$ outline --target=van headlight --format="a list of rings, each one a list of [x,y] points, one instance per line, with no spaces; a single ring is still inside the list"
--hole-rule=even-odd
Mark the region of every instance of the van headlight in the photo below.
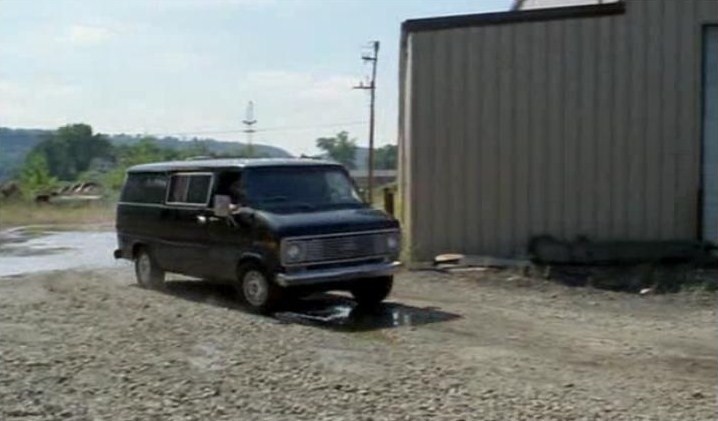
[[[295,263],[299,262],[303,259],[304,255],[304,245],[300,242],[289,242],[285,243],[283,251],[283,259],[285,263]]]
[[[387,235],[386,240],[386,244],[388,251],[393,252],[398,252],[400,247],[400,238],[398,233],[392,233]]]

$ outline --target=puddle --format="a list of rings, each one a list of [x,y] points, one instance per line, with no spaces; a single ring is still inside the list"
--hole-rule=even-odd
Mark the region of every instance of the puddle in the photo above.
[[[112,253],[116,246],[116,237],[114,232],[75,231],[55,231],[44,228],[27,227],[0,231],[0,277],[55,270],[119,267],[121,263],[115,260]]]
[[[321,293],[289,303],[284,311],[273,314],[273,318],[282,323],[291,323],[307,325],[333,330],[351,332],[364,332],[373,330],[420,326],[428,324],[446,322],[460,318],[460,315],[443,311],[435,307],[420,307],[394,302],[385,302],[373,309],[358,307],[353,300],[343,295],[327,293]],[[167,280],[164,293],[183,299],[229,309],[242,311],[246,309],[240,304],[232,287],[193,280],[177,280]]]
[[[47,255],[56,254],[68,251],[73,249],[66,247],[58,247],[36,248],[14,247],[8,247],[4,248],[0,248],[0,256],[20,257],[35,256],[40,256]]]
[[[48,234],[48,231],[37,227],[23,227],[21,228],[14,228],[0,231],[0,250],[7,245],[26,242],[31,239],[41,237]]]
[[[418,307],[392,302],[385,302],[374,308],[365,308],[357,306],[355,302],[347,298],[330,294],[323,294],[318,298],[310,298],[298,301],[287,311],[274,314],[277,319],[283,322],[304,324],[344,331],[366,331],[370,330],[395,328],[407,326],[419,326],[434,323],[444,322],[460,318],[457,314],[449,313],[433,307]]]

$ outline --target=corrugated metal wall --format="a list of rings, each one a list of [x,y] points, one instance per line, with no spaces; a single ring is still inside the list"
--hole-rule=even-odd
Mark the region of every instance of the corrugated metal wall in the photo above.
[[[582,235],[598,240],[694,239],[697,235],[699,186],[701,83],[701,24],[718,21],[718,0],[636,0],[627,2],[625,15],[492,25],[408,33],[403,44],[400,101],[400,181],[404,220],[413,259],[426,260],[447,251],[505,256],[524,254],[530,237],[547,233],[566,240]]]

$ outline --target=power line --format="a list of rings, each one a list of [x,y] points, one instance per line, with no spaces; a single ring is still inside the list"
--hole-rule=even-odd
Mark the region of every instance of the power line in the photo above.
[[[266,129],[256,130],[259,132],[267,132],[297,130],[301,130],[319,128],[325,128],[347,126],[352,126],[363,125],[367,123],[366,121],[351,121],[353,122],[335,123],[320,125],[292,126],[285,126],[271,127]]]
[[[276,132],[298,130],[302,130],[323,128],[340,127],[364,125],[368,121],[351,121],[349,122],[343,122],[320,125],[288,126],[279,126],[262,129],[257,129],[253,132],[259,133],[260,132]],[[186,132],[170,132],[149,134],[155,136],[183,136],[198,135],[221,134],[246,133],[246,129],[231,129],[229,130],[210,130]]]

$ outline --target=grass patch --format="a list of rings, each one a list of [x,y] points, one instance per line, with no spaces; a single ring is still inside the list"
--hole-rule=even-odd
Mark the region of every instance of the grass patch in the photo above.
[[[25,201],[0,202],[0,229],[29,225],[71,225],[94,224],[108,224],[113,222],[115,217],[115,202],[101,200],[92,202],[62,203],[37,203]]]

